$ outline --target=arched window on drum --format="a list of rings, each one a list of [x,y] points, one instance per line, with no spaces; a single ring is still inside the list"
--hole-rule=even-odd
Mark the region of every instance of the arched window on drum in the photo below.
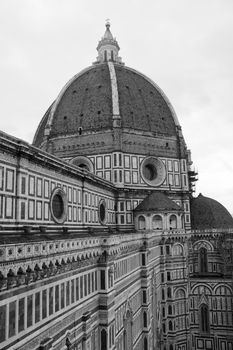
[[[183,246],[179,244],[175,244],[173,247],[173,256],[183,256]]]
[[[139,215],[138,222],[138,229],[140,230],[144,230],[146,227],[145,217],[141,215],[140,217]]]
[[[157,230],[161,230],[163,229],[163,225],[162,218],[160,215],[155,215],[152,220],[152,225],[153,229]]]
[[[177,227],[177,219],[176,215],[171,215],[169,219],[169,226],[170,230],[176,229]]]

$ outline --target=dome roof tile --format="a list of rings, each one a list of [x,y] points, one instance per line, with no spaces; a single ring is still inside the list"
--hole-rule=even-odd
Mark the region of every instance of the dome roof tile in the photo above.
[[[146,77],[126,67],[116,66],[115,67],[118,85],[120,111],[122,122],[122,127],[155,132],[169,136],[176,135],[176,127],[171,110],[160,91],[148,81]]]
[[[202,230],[203,229],[227,228],[233,228],[233,218],[226,208],[216,200],[206,197],[201,194],[197,198],[193,198],[190,203],[191,205],[190,210],[191,208],[191,225],[192,229]]]

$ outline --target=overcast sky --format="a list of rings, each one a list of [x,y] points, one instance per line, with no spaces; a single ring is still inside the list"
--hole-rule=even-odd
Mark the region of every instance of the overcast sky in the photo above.
[[[37,127],[46,110],[57,96],[61,89],[70,78],[84,68],[92,64],[97,55],[96,46],[105,30],[105,19],[110,18],[112,34],[116,37],[121,48],[120,55],[127,66],[137,69],[155,81],[167,95],[173,105],[179,119],[188,148],[192,150],[192,158],[199,175],[196,194],[200,193],[219,201],[233,214],[233,44],[233,0],[116,0],[0,0],[0,102],[1,108],[0,129],[10,134],[23,139],[31,143]]]

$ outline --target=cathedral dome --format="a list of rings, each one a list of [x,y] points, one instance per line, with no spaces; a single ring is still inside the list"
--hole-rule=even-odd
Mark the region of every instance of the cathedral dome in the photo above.
[[[154,82],[144,75],[139,72],[124,65],[118,55],[119,50],[119,46],[117,42],[113,37],[109,29],[110,25],[107,23],[104,36],[99,43],[97,48],[98,52],[97,61],[92,65],[73,77],[64,87],[54,102],[44,116],[36,132],[33,142],[35,146],[45,149],[50,152],[48,144],[54,141],[58,145],[58,139],[63,141],[59,143],[59,147],[63,147],[62,142],[65,142],[65,138],[78,137],[81,135],[96,134],[106,132],[111,132],[116,129],[133,134],[145,134],[153,137],[170,138],[176,140],[177,136],[181,136],[181,129],[172,106],[163,92]]]
[[[121,124],[121,128],[131,129],[155,133],[165,136],[176,136],[176,122],[173,109],[161,90],[152,82],[148,78],[134,70],[117,63],[111,64],[114,70],[117,86],[114,87],[118,93],[118,101],[114,101],[113,90],[114,88],[108,63],[102,63],[88,68],[84,71],[74,77],[64,88],[50,109],[45,115],[43,120],[38,129],[34,141],[35,146],[40,146],[43,141],[44,127],[50,123],[50,138],[57,137],[64,135],[85,132],[96,131],[104,129],[112,129],[114,126],[114,102],[119,110],[119,117]]]
[[[192,229],[203,230],[201,229],[223,228],[233,228],[233,218],[226,208],[221,204],[215,200],[204,196],[201,193],[197,198],[193,198],[190,203],[191,207],[191,223]]]

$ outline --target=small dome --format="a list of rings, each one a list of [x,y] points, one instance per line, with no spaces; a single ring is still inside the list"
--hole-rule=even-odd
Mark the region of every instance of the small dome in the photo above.
[[[191,225],[192,229],[203,230],[203,229],[224,228],[233,228],[233,218],[226,208],[221,204],[215,200],[207,197],[205,197],[201,194],[196,198],[191,199]]]
[[[160,192],[153,192],[143,200],[135,209],[135,211],[141,211],[139,212],[148,211],[175,211],[180,211],[181,209],[176,203],[164,194]]]

